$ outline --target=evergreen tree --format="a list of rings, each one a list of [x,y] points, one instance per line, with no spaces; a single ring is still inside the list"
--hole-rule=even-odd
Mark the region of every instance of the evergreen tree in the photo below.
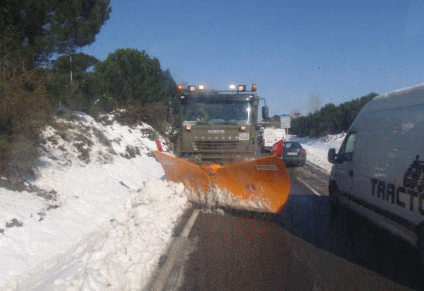
[[[52,68],[54,72],[68,74],[72,71],[73,78],[77,79],[82,78],[87,71],[91,68],[95,68],[93,67],[100,62],[96,57],[82,53],[77,53],[75,54],[63,55],[58,58],[52,62]]]
[[[307,116],[302,116],[292,120],[290,132],[293,134],[301,136],[320,136],[328,134],[335,134],[347,131],[361,109],[378,94],[374,93],[370,93],[366,95],[354,100],[342,103],[338,107],[331,103],[327,104],[318,111],[311,113]]]
[[[119,104],[137,104],[135,103],[145,104],[157,101],[168,101],[171,97],[175,96],[175,83],[169,71],[162,72],[158,58],[150,58],[145,51],[139,51],[135,49],[119,49],[109,54],[106,60],[95,66],[95,73],[106,85],[109,93],[113,96]]]
[[[2,0],[0,3],[0,31],[1,41],[0,46],[11,49],[25,55],[27,63],[32,67],[46,62],[53,53],[60,54],[72,52],[77,48],[93,43],[103,24],[109,17],[111,10],[109,6],[110,0]]]

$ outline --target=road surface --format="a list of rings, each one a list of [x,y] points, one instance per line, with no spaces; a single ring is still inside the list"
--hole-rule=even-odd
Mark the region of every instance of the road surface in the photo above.
[[[194,209],[187,212],[182,224],[174,232],[180,248],[171,255],[164,256],[158,274],[169,261],[173,261],[166,276],[150,285],[151,290],[404,290],[419,289],[423,287],[423,278],[418,268],[417,250],[408,244],[388,233],[375,227],[346,208],[334,213],[330,208],[327,187],[328,174],[310,165],[306,165],[302,168],[290,168],[291,186],[290,198],[284,210],[273,219],[253,217],[247,217],[243,215],[209,213],[200,211],[190,231],[185,237],[181,238],[181,233]]]

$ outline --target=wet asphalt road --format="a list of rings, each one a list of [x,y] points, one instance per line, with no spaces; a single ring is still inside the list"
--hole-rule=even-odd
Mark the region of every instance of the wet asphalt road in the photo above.
[[[291,186],[290,198],[284,210],[271,220],[228,214],[223,215],[201,212],[193,226],[185,246],[178,259],[165,286],[164,290],[395,290],[424,289],[424,278],[418,267],[417,250],[404,241],[374,226],[348,209],[343,207],[336,212],[330,209],[327,187],[328,174],[306,164],[303,168],[290,168]],[[315,190],[316,194],[312,193],[301,181],[305,182]],[[177,227],[176,236],[182,230]],[[188,220],[190,212],[186,216]]]
[[[418,251],[408,243],[384,230],[373,225],[362,217],[356,214],[346,207],[341,207],[337,212],[330,208],[328,192],[321,196],[306,194],[302,189],[298,190],[304,193],[296,193],[294,188],[290,199],[284,210],[277,217],[277,223],[282,227],[303,240],[311,243],[316,247],[324,250],[377,273],[397,283],[411,288],[424,290],[424,276],[418,266]],[[309,172],[308,168],[303,169],[291,169],[291,175],[292,181],[298,177],[308,176],[303,172]]]

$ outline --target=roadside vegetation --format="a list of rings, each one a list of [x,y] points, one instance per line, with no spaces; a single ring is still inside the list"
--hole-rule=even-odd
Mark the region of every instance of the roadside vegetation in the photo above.
[[[297,135],[301,137],[307,136],[316,137],[325,135],[342,133],[347,131],[361,109],[378,94],[373,92],[351,101],[345,102],[337,106],[331,103],[327,104],[320,109],[306,116],[301,116],[293,119],[291,125],[290,133],[294,135]]]
[[[167,104],[176,96],[176,84],[168,70],[162,71],[158,58],[151,58],[146,52],[133,49],[120,49],[110,53],[104,62],[76,50],[94,42],[96,36],[111,14],[110,0],[57,0],[25,1],[3,0],[0,5],[0,175],[9,178],[27,179],[33,177],[37,161],[40,155],[41,131],[46,125],[54,125],[54,115],[70,111],[81,111],[96,117],[104,113],[115,112],[117,120],[127,125],[134,125],[140,121],[147,122],[161,132],[165,132]]]

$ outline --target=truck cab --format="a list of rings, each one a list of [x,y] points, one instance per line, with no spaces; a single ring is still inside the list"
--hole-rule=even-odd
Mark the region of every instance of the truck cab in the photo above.
[[[222,164],[240,162],[255,157],[258,150],[257,139],[257,121],[259,97],[253,93],[256,89],[252,86],[253,91],[247,92],[245,86],[239,86],[239,90],[229,91],[208,91],[190,87],[188,91],[181,94],[181,99],[182,115],[178,140],[177,143],[177,155],[197,164],[206,164],[215,163]]]

